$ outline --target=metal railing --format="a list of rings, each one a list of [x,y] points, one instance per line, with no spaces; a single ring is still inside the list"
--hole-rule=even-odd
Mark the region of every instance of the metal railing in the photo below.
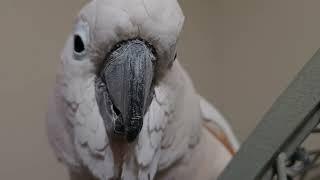
[[[301,147],[301,145],[310,133],[319,133],[320,129],[316,128],[319,123],[320,115],[320,49],[303,68],[294,80],[276,101],[271,108],[265,115],[262,120],[246,141],[242,144],[241,148],[221,175],[217,180],[261,180],[259,179],[268,180],[288,180],[296,178],[303,179],[308,171],[318,166],[317,161],[320,156],[320,151],[309,151]]]

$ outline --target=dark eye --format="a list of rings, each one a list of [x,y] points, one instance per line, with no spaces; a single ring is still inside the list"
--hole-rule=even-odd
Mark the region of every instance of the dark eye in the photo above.
[[[80,53],[79,54],[84,52],[85,50],[85,46],[83,41],[81,37],[79,36],[81,35],[74,35],[74,50],[76,53]]]
[[[77,25],[76,23],[72,39],[73,38],[71,43],[73,43],[73,56],[75,60],[82,60],[86,57],[88,53],[89,37],[89,27],[87,23],[83,21],[79,21]]]

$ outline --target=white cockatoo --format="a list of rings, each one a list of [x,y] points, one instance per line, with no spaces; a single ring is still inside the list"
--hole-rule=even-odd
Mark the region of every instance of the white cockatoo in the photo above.
[[[48,114],[48,130],[49,140],[58,159],[67,165],[72,179],[82,180],[97,179],[101,180],[114,179],[132,180],[137,179],[145,180],[154,179],[215,179],[224,168],[238,147],[237,141],[228,124],[216,109],[200,96],[195,90],[190,79],[178,61],[176,55],[176,47],[178,38],[184,22],[184,17],[177,0],[92,0],[82,9],[75,22],[73,31],[67,41],[61,57],[57,77],[54,94],[50,102]]]

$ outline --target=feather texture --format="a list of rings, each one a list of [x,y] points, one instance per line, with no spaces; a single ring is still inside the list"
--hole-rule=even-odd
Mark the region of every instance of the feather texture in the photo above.
[[[145,180],[154,179],[180,179],[184,178],[193,179],[209,179],[218,175],[229,161],[231,156],[227,149],[237,150],[238,145],[230,127],[218,111],[200,96],[195,90],[189,77],[181,66],[178,60],[174,61],[177,41],[184,21],[184,16],[176,0],[92,0],[81,10],[75,25],[75,29],[81,24],[88,32],[84,46],[86,50],[85,54],[80,60],[75,58],[73,52],[73,35],[71,34],[66,43],[61,59],[58,71],[55,94],[49,107],[48,118],[48,130],[49,140],[58,158],[70,168],[71,178],[84,177],[88,179],[98,178],[99,180],[116,179],[132,180],[137,179]],[[143,120],[143,127],[137,139],[131,144],[114,138],[108,132],[108,127],[100,113],[95,92],[95,81],[99,67],[104,63],[105,57],[118,42],[138,37],[146,41],[154,47],[157,57],[154,85],[154,95]],[[225,144],[220,134],[226,137]]]
[[[236,137],[233,132],[233,131],[231,127],[227,121],[216,108],[207,101],[204,98],[200,97],[200,102],[201,114],[204,121],[205,126],[211,130],[211,131],[216,134],[214,135],[221,139],[228,148],[233,154],[239,149],[239,143]]]

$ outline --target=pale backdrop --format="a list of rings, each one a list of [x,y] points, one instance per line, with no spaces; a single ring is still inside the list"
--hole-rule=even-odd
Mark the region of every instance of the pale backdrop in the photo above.
[[[186,24],[181,38],[179,56],[181,61],[190,73],[199,92],[217,105],[228,118],[234,127],[236,134],[244,140],[276,98],[302,66],[320,46],[320,10],[320,1],[310,0],[203,0],[196,1],[187,0],[181,0],[181,4],[187,17]],[[85,0],[30,0],[26,1],[18,0],[1,0],[0,5],[0,116],[0,179],[53,180],[66,179],[66,172],[55,160],[47,143],[44,121],[47,101],[53,83],[55,71],[60,52],[75,16]]]

